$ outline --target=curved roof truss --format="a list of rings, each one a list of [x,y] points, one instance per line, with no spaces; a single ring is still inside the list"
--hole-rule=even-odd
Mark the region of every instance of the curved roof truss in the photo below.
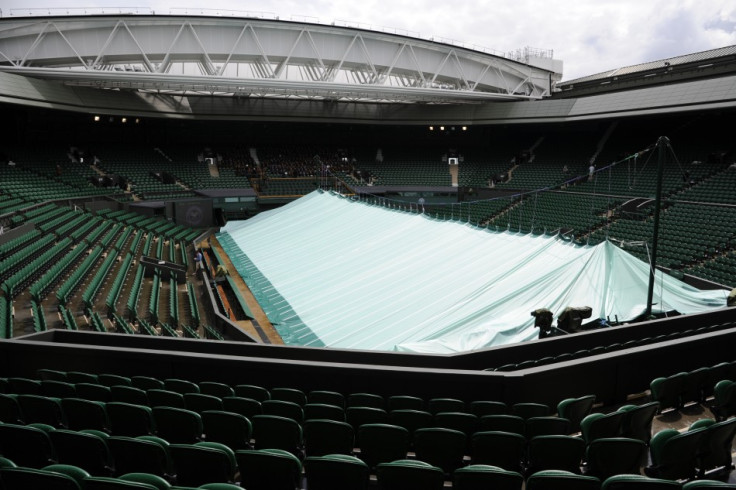
[[[60,81],[66,84],[106,89],[131,90],[160,93],[283,97],[331,100],[442,103],[462,103],[495,100],[531,100],[549,96],[553,72],[502,57],[445,44],[387,33],[316,24],[245,18],[113,15],[0,19],[0,71]]]

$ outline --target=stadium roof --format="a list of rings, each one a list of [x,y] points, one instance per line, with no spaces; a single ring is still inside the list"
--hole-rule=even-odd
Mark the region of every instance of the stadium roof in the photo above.
[[[653,69],[660,69],[666,67],[672,67],[673,69],[678,66],[706,61],[710,61],[718,58],[736,55],[736,45],[734,45],[683,55],[617,68],[596,74],[586,76],[571,80],[565,80],[564,85],[604,79],[616,76],[622,76],[631,74],[647,72]]]
[[[288,205],[241,222],[228,222],[218,238],[287,344],[362,349],[441,353],[461,352],[534,339],[539,335],[530,312],[538,308],[547,308],[557,315],[567,306],[590,306],[596,319],[610,317],[625,321],[637,318],[645,311],[650,266],[607,241],[597,246],[579,246],[555,236],[536,236],[494,232],[459,222],[435,220],[426,215],[382,207],[323,192],[316,191]],[[693,313],[725,306],[727,291],[699,291],[670,276],[657,273],[654,310]]]
[[[552,81],[561,78],[561,63],[533,53],[522,59],[404,35],[340,26],[256,18],[173,15],[120,15],[1,18],[0,23],[0,71],[94,89],[158,95],[196,95],[216,97],[298,98],[303,100],[444,103],[476,103],[489,100],[531,100],[550,95]]]

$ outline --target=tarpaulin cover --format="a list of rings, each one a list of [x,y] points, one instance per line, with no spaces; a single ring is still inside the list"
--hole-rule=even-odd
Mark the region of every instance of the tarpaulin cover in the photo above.
[[[245,221],[229,222],[217,237],[287,344],[378,350],[392,350],[431,353],[451,353],[531,340],[539,336],[530,312],[538,308],[548,308],[557,316],[566,306],[590,306],[593,319],[610,317],[625,321],[641,316],[646,306],[649,265],[609,242],[593,246],[579,246],[556,236],[537,236],[491,231],[463,223],[433,219],[425,215],[370,204],[326,192],[316,191],[298,200]],[[669,275],[656,274],[653,312],[674,310],[685,315],[726,306],[727,290],[700,291]]]

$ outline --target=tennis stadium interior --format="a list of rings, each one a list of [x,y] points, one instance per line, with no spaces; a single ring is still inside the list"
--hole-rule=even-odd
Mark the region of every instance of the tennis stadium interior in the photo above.
[[[736,488],[732,450],[736,427],[736,59],[735,46],[627,67],[566,82],[552,53],[530,50],[513,57],[387,32],[269,19],[119,14],[0,17],[0,489],[128,489],[521,489]],[[433,58],[435,73],[422,65]]]

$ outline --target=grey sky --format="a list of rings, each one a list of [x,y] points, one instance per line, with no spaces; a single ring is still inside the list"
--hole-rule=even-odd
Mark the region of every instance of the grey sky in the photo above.
[[[181,13],[184,8],[196,13],[228,15],[239,12],[264,12],[287,19],[323,22],[345,21],[365,27],[378,26],[398,29],[426,37],[453,39],[469,45],[476,45],[506,52],[527,46],[554,50],[554,57],[564,61],[564,79],[571,79],[619,67],[736,44],[736,2],[731,0],[579,0],[575,2],[556,0],[478,0],[470,2],[454,2],[434,0],[392,1],[365,0],[333,1],[262,0],[258,2],[226,0],[86,0],[8,0],[0,0],[3,17],[45,13],[35,8],[51,8],[51,14],[70,7],[142,9],[145,13],[149,8],[158,14]]]

